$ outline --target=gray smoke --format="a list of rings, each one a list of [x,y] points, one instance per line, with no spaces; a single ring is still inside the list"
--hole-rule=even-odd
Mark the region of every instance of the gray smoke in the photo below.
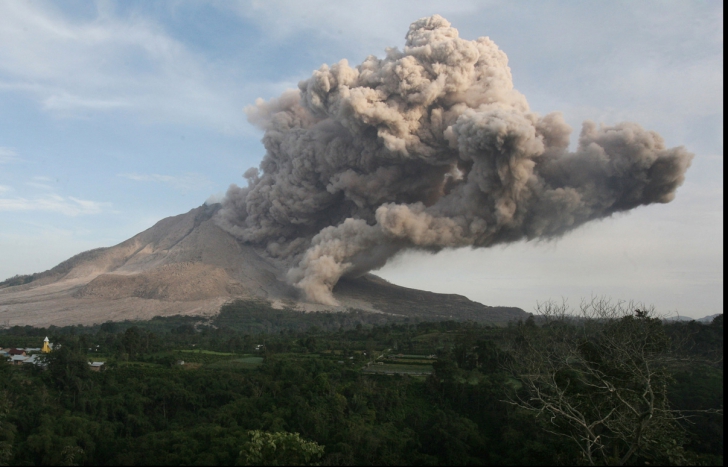
[[[557,112],[542,117],[530,111],[525,97],[514,89],[506,55],[488,38],[464,41],[445,19],[437,15],[414,22],[407,33],[404,51],[389,48],[383,60],[370,55],[361,65],[352,68],[345,59],[331,66],[324,65],[295,89],[246,110],[250,121],[265,130],[263,141],[267,152],[259,168],[246,171],[247,187],[230,186],[217,222],[229,232],[289,265],[288,280],[303,291],[309,300],[335,305],[332,288],[342,276],[355,276],[377,268],[402,249],[413,248],[436,252],[444,248],[483,247],[526,239],[558,237],[588,221],[647,204],[671,202],[693,157],[684,147],[666,148],[661,136],[634,123],[605,126],[584,122],[576,152],[567,151],[571,129]]]

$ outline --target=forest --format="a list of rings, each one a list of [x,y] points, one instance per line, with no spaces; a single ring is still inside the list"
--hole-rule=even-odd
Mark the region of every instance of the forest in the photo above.
[[[97,325],[39,328],[17,326],[0,330],[0,348],[41,347],[46,335],[53,344],[53,351],[41,357],[41,365],[12,365],[0,358],[0,465],[555,465],[723,465],[723,315],[709,324],[664,321],[652,311],[595,299],[573,314],[562,305],[544,304],[530,319],[498,326],[469,322],[399,319],[368,313],[305,313],[273,309],[261,302],[233,302],[212,318],[179,316],[134,322],[109,322]],[[98,372],[88,362],[104,362]]]

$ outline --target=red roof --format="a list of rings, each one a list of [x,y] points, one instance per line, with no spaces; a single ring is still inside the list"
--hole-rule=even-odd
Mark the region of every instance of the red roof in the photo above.
[[[11,348],[10,350],[9,348],[8,354],[12,356],[17,355],[25,355],[25,352],[26,351],[15,348]]]

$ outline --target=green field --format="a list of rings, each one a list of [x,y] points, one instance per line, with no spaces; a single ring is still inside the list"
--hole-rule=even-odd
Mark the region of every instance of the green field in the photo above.
[[[159,368],[163,366],[155,363],[143,362],[138,362],[134,361],[130,362],[126,362],[122,361],[123,362],[118,362],[119,367],[138,367],[155,368]]]
[[[263,362],[263,357],[243,357],[245,358],[240,358],[215,362],[211,364],[205,365],[205,368],[220,369],[255,369],[260,366]]]
[[[385,364],[381,365],[375,364],[361,371],[365,373],[395,374],[431,374],[433,370],[432,365],[419,365],[397,364]]]
[[[179,352],[187,353],[202,354],[210,355],[225,356],[232,356],[237,355],[233,353],[219,352],[207,350],[197,349],[191,350],[193,349],[186,349],[184,350],[179,350]]]
[[[398,357],[395,359],[390,358],[385,361],[393,363],[396,362],[401,362],[401,364],[414,365],[430,365],[436,360],[432,359],[418,359],[402,357]]]

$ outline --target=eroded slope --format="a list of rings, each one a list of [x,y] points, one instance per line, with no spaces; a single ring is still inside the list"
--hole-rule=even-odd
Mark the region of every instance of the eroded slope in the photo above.
[[[253,248],[240,242],[217,226],[213,219],[220,205],[204,205],[184,214],[164,219],[145,231],[113,247],[96,249],[77,255],[45,272],[13,279],[0,284],[0,324],[38,326],[99,323],[109,320],[141,319],[178,314],[189,315],[212,315],[218,313],[221,305],[233,299],[267,300],[277,307],[284,307],[306,311],[346,311],[350,309],[431,319],[469,319],[494,322],[525,317],[523,310],[487,307],[461,296],[437,294],[396,286],[372,275],[341,282],[334,291],[340,305],[335,307],[302,302],[299,292],[284,281],[285,271],[259,255]]]

